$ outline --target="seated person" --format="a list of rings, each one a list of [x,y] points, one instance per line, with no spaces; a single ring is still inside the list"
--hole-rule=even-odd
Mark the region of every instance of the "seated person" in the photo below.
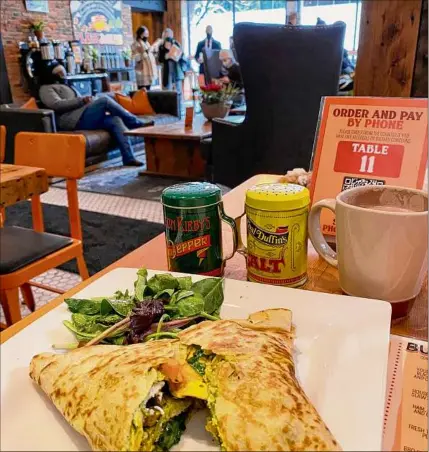
[[[67,84],[65,68],[59,64],[42,75],[41,80],[42,85],[39,90],[39,98],[45,106],[55,111],[59,128],[66,131],[103,129],[109,132],[116,142],[122,155],[123,165],[128,166],[141,166],[144,164],[135,158],[132,147],[127,136],[123,135],[126,130],[145,126],[144,122],[126,110],[114,100],[108,96],[102,96],[95,99],[91,96],[80,96],[78,92]]]
[[[232,83],[235,87],[240,89],[240,90],[244,89],[241,73],[240,66],[235,60],[231,51],[227,50],[221,50],[219,54],[219,58],[222,64],[222,72],[224,76],[220,80],[226,83]]]
[[[233,107],[238,107],[244,104],[244,86],[241,74],[240,66],[235,60],[232,51],[228,50],[221,50],[219,54],[219,59],[221,60],[222,66],[221,70],[222,72],[221,76],[220,81],[226,84],[231,84],[240,91],[232,98],[233,103]]]

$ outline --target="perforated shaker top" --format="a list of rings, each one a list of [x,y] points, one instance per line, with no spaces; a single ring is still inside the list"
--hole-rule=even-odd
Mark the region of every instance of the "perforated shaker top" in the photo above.
[[[161,200],[164,205],[174,207],[182,207],[186,208],[199,207],[203,207],[215,204],[221,201],[222,198],[221,189],[217,186],[213,184],[205,182],[187,182],[189,183],[178,184],[168,187],[162,192]]]
[[[246,204],[250,207],[261,210],[273,210],[278,211],[299,209],[308,206],[310,202],[310,194],[307,188],[296,184],[274,183],[266,183],[252,186],[246,193]]]

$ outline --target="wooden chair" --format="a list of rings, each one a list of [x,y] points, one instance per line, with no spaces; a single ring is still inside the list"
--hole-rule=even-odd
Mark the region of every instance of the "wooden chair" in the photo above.
[[[21,132],[16,135],[15,144],[15,163],[19,165],[45,168],[48,176],[65,177],[67,181],[68,210],[70,223],[70,232],[71,238],[45,233],[44,228],[42,206],[39,194],[32,196],[31,201],[33,224],[34,230],[17,227],[6,227],[0,228],[0,244],[2,252],[2,257],[0,265],[0,297],[8,326],[21,319],[19,300],[19,287],[25,302],[31,311],[35,311],[35,304],[32,292],[31,285],[42,287],[42,285],[28,282],[33,278],[72,259],[76,259],[80,275],[84,280],[89,277],[83,254],[81,223],[78,203],[77,180],[84,175],[85,147],[85,138],[79,135]],[[43,288],[59,293],[64,292],[44,285]]]

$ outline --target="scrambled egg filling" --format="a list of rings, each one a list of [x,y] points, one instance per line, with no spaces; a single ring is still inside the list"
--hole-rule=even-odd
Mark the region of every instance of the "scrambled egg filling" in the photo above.
[[[183,413],[190,412],[193,406],[193,399],[198,399],[206,401],[212,415],[206,427],[209,432],[219,439],[218,424],[214,414],[214,405],[216,398],[216,389],[211,385],[209,391],[207,383],[215,373],[214,369],[221,358],[204,351],[199,347],[195,346],[188,349],[184,348],[178,358],[169,360],[160,366],[158,373],[157,380],[135,414],[133,419],[129,446],[130,450],[143,451],[163,450],[162,446],[157,444],[169,422]]]

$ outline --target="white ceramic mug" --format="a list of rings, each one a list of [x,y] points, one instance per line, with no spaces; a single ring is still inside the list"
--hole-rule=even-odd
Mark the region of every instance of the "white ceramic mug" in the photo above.
[[[407,314],[415,298],[420,292],[427,270],[428,226],[428,197],[426,192],[420,190],[389,186],[364,186],[341,192],[336,198],[319,201],[312,206],[309,217],[309,230],[310,238],[317,252],[330,264],[339,268],[340,285],[343,291],[350,295],[384,300],[392,303],[392,317],[399,317]],[[323,236],[320,225],[320,213],[323,207],[330,209],[336,215],[336,234],[337,252],[330,247]]]

